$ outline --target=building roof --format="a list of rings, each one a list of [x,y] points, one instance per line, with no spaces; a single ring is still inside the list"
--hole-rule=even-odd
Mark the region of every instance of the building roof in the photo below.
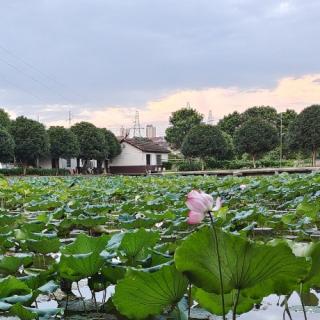
[[[122,140],[121,142],[126,142],[134,147],[135,147],[139,149],[144,152],[157,153],[170,153],[170,151],[166,148],[158,144],[147,138],[143,138],[136,137],[134,138],[127,138]]]

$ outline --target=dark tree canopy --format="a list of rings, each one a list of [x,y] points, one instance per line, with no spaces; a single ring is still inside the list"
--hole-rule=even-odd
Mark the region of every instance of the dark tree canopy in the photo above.
[[[8,130],[9,130],[11,123],[11,121],[9,115],[5,110],[0,108],[0,127],[2,127]]]
[[[320,146],[320,105],[313,105],[306,108],[298,115],[294,124],[290,128],[290,133],[291,147],[303,151],[307,151],[312,153],[312,164],[315,165],[316,163],[316,159]]]
[[[223,117],[218,123],[218,127],[223,131],[232,136],[233,136],[236,130],[242,123],[242,116],[236,111],[232,113]]]
[[[265,153],[272,150],[276,147],[279,142],[279,136],[277,130],[275,126],[261,119],[257,118],[256,119],[252,118],[246,122],[236,131],[235,136],[234,143],[239,153],[246,153],[250,154],[253,160],[254,166],[256,158],[259,157]]]
[[[72,131],[61,126],[53,126],[48,129],[48,133],[50,142],[50,153],[53,159],[57,159],[62,158],[66,159],[76,157],[78,156],[80,151],[78,142],[77,137]]]
[[[79,143],[80,149],[79,157],[85,160],[89,160],[94,159],[99,160],[103,160],[106,158],[107,154],[106,144],[104,135],[100,128],[95,127],[93,124],[86,122],[81,122],[76,124],[71,127],[71,131],[76,135]]]
[[[275,108],[268,106],[256,106],[248,109],[244,112],[243,112],[241,116],[242,118],[242,123],[246,122],[251,119],[259,119],[267,121],[270,124],[274,124],[272,125],[277,126],[279,121],[279,117]]]
[[[14,141],[11,135],[4,129],[0,128],[0,162],[6,163],[11,162],[13,162],[14,158],[14,148],[15,146]]]
[[[15,144],[15,153],[16,161],[24,165],[32,165],[36,164],[37,160],[42,157],[47,155],[49,150],[49,141],[47,133],[44,125],[36,121],[35,121],[22,116],[17,118],[12,122],[11,129],[11,133],[13,137]]]
[[[191,128],[200,124],[204,117],[194,109],[190,108],[183,108],[174,112],[173,112],[169,120],[170,126],[166,130],[166,139],[169,144],[175,149],[180,149],[183,140]]]
[[[102,128],[101,130],[104,136],[106,145],[107,154],[107,158],[109,159],[113,159],[113,158],[121,153],[121,147],[119,142],[115,135],[109,130]]]
[[[183,142],[181,150],[184,156],[189,157],[197,157],[203,159],[207,157],[212,157],[216,159],[222,159],[226,156],[229,151],[228,148],[229,146],[221,130],[219,130],[216,126],[206,125],[203,124],[193,127],[186,136]]]

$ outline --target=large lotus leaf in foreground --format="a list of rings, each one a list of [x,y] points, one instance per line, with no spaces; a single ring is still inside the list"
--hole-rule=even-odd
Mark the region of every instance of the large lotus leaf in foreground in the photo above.
[[[204,308],[210,312],[216,315],[222,315],[223,312],[221,303],[221,299],[220,295],[214,293],[210,293],[198,288],[193,288],[193,297],[200,305],[200,306]],[[255,304],[259,303],[263,299],[253,299],[244,296],[240,293],[237,306],[237,314],[241,314],[249,311],[253,308]],[[237,294],[234,289],[233,291],[229,293],[224,295],[225,304],[226,312],[228,312],[233,309]]]
[[[224,292],[228,293],[237,288],[242,291],[259,285],[260,294],[265,295],[276,292],[285,294],[290,289],[308,272],[309,266],[305,258],[296,257],[288,246],[283,242],[273,245],[260,244],[251,242],[241,237],[227,233],[217,229],[217,235],[221,261]],[[220,294],[219,272],[215,238],[212,230],[208,225],[191,234],[177,249],[175,255],[175,260],[177,269],[187,275],[193,284],[209,292]],[[249,296],[254,296],[251,291]]]
[[[80,234],[73,243],[65,247],[61,250],[62,254],[61,259],[59,263],[59,269],[60,275],[64,278],[74,281],[79,281],[79,280],[93,275],[97,273],[103,264],[103,260],[100,254],[105,247],[108,240],[108,236],[95,237],[91,237],[84,234]]]
[[[162,314],[165,309],[169,310],[179,302],[186,290],[188,282],[186,278],[181,273],[177,271],[174,265],[166,265],[153,272],[148,271],[148,269],[141,270],[129,270],[124,279],[119,281],[116,287],[115,293],[113,297],[113,301],[116,307],[121,314],[131,319],[143,319],[149,316]]]
[[[148,254],[150,248],[153,248],[159,239],[159,235],[158,232],[147,231],[144,229],[140,229],[136,231],[130,231],[126,232],[122,238],[118,249],[124,257],[128,259],[128,263],[131,265],[135,265],[137,261],[141,260],[146,258]]]

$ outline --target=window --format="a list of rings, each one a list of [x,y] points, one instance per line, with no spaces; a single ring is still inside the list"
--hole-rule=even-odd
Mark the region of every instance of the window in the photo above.
[[[157,154],[156,157],[156,162],[157,166],[161,166],[162,164],[162,159],[161,154]]]
[[[146,154],[146,165],[150,165],[151,163],[151,154]]]
[[[66,163],[67,168],[70,168],[71,166],[71,158],[68,158],[67,161],[67,165]]]

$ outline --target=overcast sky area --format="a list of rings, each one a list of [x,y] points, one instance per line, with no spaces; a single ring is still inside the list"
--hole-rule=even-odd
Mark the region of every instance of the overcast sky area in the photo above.
[[[157,125],[159,134],[163,133],[171,112],[180,108],[188,102],[206,117],[210,109],[216,121],[234,110],[242,111],[253,105],[272,105],[280,111],[289,108],[299,111],[311,104],[320,103],[320,40],[320,1],[316,0],[267,0],[263,1],[251,0],[84,0],[0,0],[0,106],[6,109],[13,117],[21,115],[40,120],[47,125],[59,124],[67,126],[68,110],[72,111],[73,123],[83,120],[92,122],[101,127],[108,127],[116,133],[122,124],[127,127],[132,126],[135,110],[140,110],[140,120],[143,125],[149,123]]]

